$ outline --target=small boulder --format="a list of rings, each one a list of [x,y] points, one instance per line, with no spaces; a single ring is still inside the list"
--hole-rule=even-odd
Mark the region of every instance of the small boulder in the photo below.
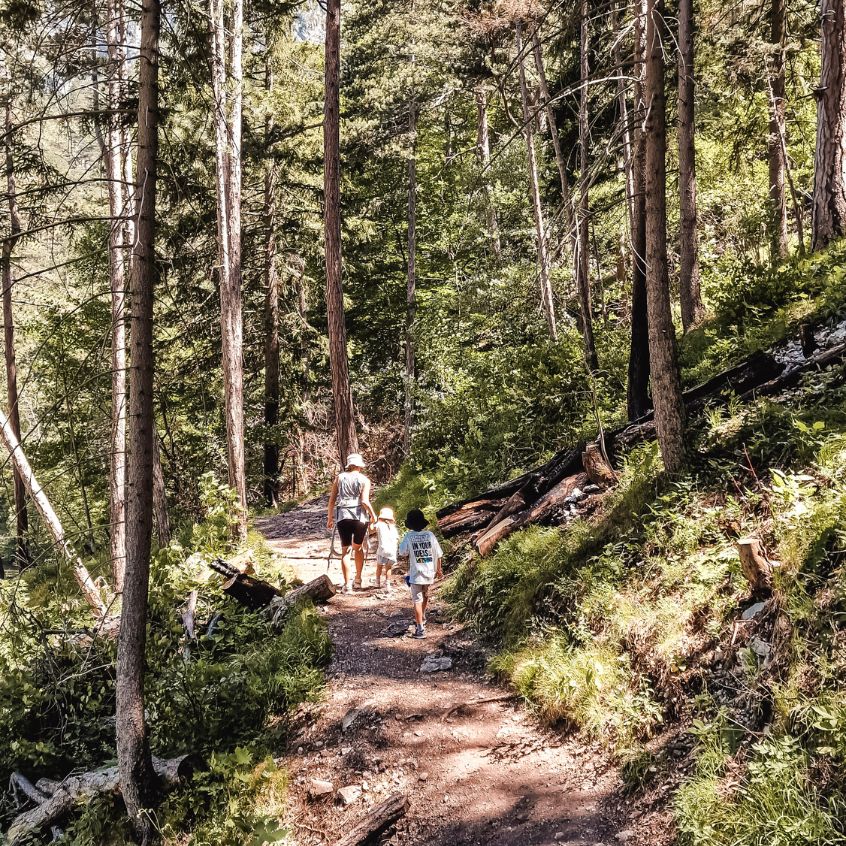
[[[336,801],[340,804],[346,806],[355,802],[362,796],[362,788],[358,785],[350,785],[338,790],[336,796]]]
[[[341,727],[343,732],[347,732],[352,726],[363,712],[363,709],[357,708],[350,708],[342,719]]]
[[[750,645],[751,650],[757,655],[762,658],[766,658],[770,655],[771,649],[770,644],[756,637],[752,641]]]
[[[309,781],[308,786],[308,794],[311,799],[320,799],[332,794],[334,791],[334,787],[333,782],[315,778]]]
[[[752,620],[765,608],[765,602],[757,602],[742,612],[742,620]]]
[[[452,669],[452,658],[435,654],[430,654],[425,657],[420,668],[420,673],[430,673],[446,671]]]

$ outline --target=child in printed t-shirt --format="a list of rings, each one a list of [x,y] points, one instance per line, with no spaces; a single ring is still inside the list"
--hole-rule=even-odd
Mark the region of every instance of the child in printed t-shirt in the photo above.
[[[376,588],[382,588],[382,574],[384,569],[386,591],[391,594],[391,584],[390,580],[392,567],[397,564],[398,544],[399,539],[393,511],[390,507],[385,507],[380,510],[376,525],[376,531],[378,542],[376,557]]]
[[[419,639],[425,637],[426,610],[428,606],[430,585],[438,578],[443,577],[442,566],[443,553],[437,539],[433,533],[425,530],[428,522],[420,509],[414,509],[407,514],[406,525],[409,530],[404,536],[399,547],[399,556],[409,560],[409,573],[407,578],[411,591],[416,625],[413,637]]]

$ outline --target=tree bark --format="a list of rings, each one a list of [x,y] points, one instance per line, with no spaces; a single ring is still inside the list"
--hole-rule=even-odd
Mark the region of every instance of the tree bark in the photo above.
[[[680,222],[680,293],[682,324],[685,332],[697,325],[702,319],[704,308],[701,297],[698,232],[697,227],[697,196],[695,156],[694,45],[693,0],[679,0],[678,19],[678,136],[679,158]]]
[[[126,378],[127,374],[125,306],[126,294],[125,252],[128,245],[125,241],[127,231],[123,219],[129,213],[125,196],[129,187],[124,185],[123,140],[116,111],[121,104],[121,75],[125,54],[121,22],[123,14],[123,0],[107,0],[106,38],[109,60],[107,95],[108,118],[104,156],[108,188],[109,212],[111,218],[109,237],[109,276],[111,299],[111,427],[109,497],[110,553],[113,586],[116,593],[123,591],[126,537]]]
[[[236,526],[237,540],[243,542],[246,538],[247,522],[247,503],[244,446],[242,275],[241,268],[241,148],[243,81],[242,59],[243,45],[243,0],[233,0],[230,39],[227,43],[223,0],[211,0],[213,88],[215,101],[215,132],[217,167],[219,276],[221,309],[221,341],[229,484],[237,494],[240,510]],[[227,45],[229,62],[228,74],[226,65]]]
[[[535,28],[532,35],[532,43],[534,59],[538,77],[540,92],[547,118],[550,137],[552,143],[557,170],[559,175],[565,232],[570,247],[571,256],[575,247],[575,233],[573,217],[572,197],[566,167],[566,163],[561,146],[557,123],[548,85],[543,57],[542,45],[538,33],[538,28]]]
[[[142,845],[154,838],[154,825],[145,810],[153,806],[156,777],[150,752],[144,712],[145,651],[153,512],[154,420],[153,407],[153,305],[157,270],[155,258],[155,231],[159,109],[158,86],[160,12],[159,0],[143,0],[141,11],[141,42],[139,54],[137,175],[135,180],[137,221],[133,257],[131,293],[131,358],[129,374],[129,448],[125,579],[116,665],[116,739],[120,786],[129,817]]]
[[[535,223],[537,243],[537,255],[541,301],[542,308],[550,336],[555,341],[558,337],[552,288],[549,273],[549,260],[544,218],[538,182],[537,164],[534,145],[533,124],[530,110],[523,52],[522,33],[522,24],[518,20],[515,25],[515,39],[521,94],[523,125],[523,132],[527,149],[530,199]]]
[[[72,565],[75,578],[87,602],[99,619],[104,619],[108,612],[99,590],[79,557],[68,542],[62,525],[47,497],[37,480],[25,455],[19,440],[13,429],[9,417],[0,409],[0,435],[9,454],[14,468],[21,477],[26,490],[43,520],[60,552]]]
[[[593,330],[592,308],[589,269],[589,191],[590,183],[588,150],[589,138],[588,113],[589,81],[589,17],[587,0],[580,0],[580,94],[578,118],[580,162],[579,205],[576,217],[577,239],[574,269],[580,304],[580,326],[584,344],[586,362],[589,369],[593,371],[599,369]]]
[[[336,841],[335,846],[365,846],[365,844],[376,842],[379,835],[387,830],[405,814],[410,806],[410,802],[407,796],[403,794],[394,794],[372,809],[342,837]]]
[[[649,395],[649,377],[650,371],[646,287],[646,234],[645,151],[643,135],[643,122],[646,114],[644,106],[644,70],[645,0],[636,0],[634,28],[634,60],[635,74],[633,111],[632,190],[631,242],[633,255],[632,269],[631,338],[628,368],[627,391],[627,413],[630,420],[637,419],[645,414],[651,406]]]
[[[836,238],[842,237],[846,231],[846,9],[842,0],[822,0],[821,81],[816,93],[818,101],[813,201],[812,248],[815,252],[823,248]]]
[[[14,279],[12,267],[12,255],[22,229],[17,201],[15,171],[13,152],[13,126],[10,94],[5,107],[5,136],[4,140],[10,229],[8,237],[4,239],[2,250],[2,293],[4,336],[4,350],[10,426],[17,440],[21,439],[21,430],[17,381],[14,317],[12,294]],[[28,531],[27,497],[26,486],[20,473],[15,468],[13,475],[16,528],[16,556],[21,567],[27,566],[30,562]]]
[[[265,499],[268,506],[274,508],[278,506],[280,454],[277,428],[279,420],[280,386],[279,287],[277,252],[275,169],[273,159],[271,154],[265,166],[264,183],[264,203],[265,233],[264,256],[265,292],[265,345],[264,354],[265,376],[264,419],[266,431],[263,453]],[[274,121],[270,110],[265,120],[265,147],[270,152]],[[265,60],[265,91],[271,91],[273,84],[273,74],[269,50]]]
[[[661,40],[663,25],[663,0],[647,0],[646,37],[646,76],[645,97],[646,119],[644,128],[646,212],[646,275],[647,309],[652,388],[658,439],[666,470],[671,473],[679,472],[685,456],[684,433],[684,410],[677,358],[675,332],[672,320],[668,272],[666,230],[666,113],[664,83],[664,64]]]
[[[407,164],[408,184],[407,228],[407,264],[405,348],[404,399],[404,436],[403,445],[406,455],[410,452],[414,419],[414,386],[416,373],[415,350],[415,325],[417,305],[416,287],[417,283],[416,265],[417,175],[416,149],[417,141],[417,104],[412,96],[409,106],[409,136],[411,147]]]
[[[341,0],[327,0],[325,39],[324,163],[324,224],[326,276],[326,297],[330,366],[335,415],[337,445],[341,466],[345,466],[347,454],[358,451],[358,441],[355,423],[355,413],[349,372],[342,281],[341,247],[340,176],[340,123],[339,110],[341,7]]]
[[[481,164],[486,208],[488,234],[492,251],[497,261],[501,260],[501,246],[496,208],[490,187],[488,170],[490,166],[490,145],[487,100],[487,94],[484,87],[480,86],[475,89],[475,99],[477,110],[477,155]]]

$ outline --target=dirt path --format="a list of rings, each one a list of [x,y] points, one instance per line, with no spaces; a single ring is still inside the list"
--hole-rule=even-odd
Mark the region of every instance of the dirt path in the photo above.
[[[300,729],[284,756],[291,776],[291,820],[299,846],[333,843],[374,805],[397,791],[408,794],[412,807],[387,843],[402,846],[421,843],[430,846],[537,846],[557,844],[608,846],[616,842],[610,819],[610,797],[618,786],[616,775],[594,752],[539,727],[514,701],[481,702],[508,694],[491,684],[484,671],[487,655],[461,626],[450,622],[436,599],[430,610],[427,640],[417,641],[403,635],[411,613],[405,586],[399,577],[391,599],[371,588],[375,572],[367,567],[363,592],[334,598],[323,611],[336,649],[323,702],[302,712]],[[308,503],[289,513],[256,521],[275,551],[286,559],[305,582],[326,570],[325,498]],[[423,673],[420,666],[429,655],[449,659],[450,670]],[[333,789],[322,798],[311,798],[315,780],[331,781]],[[345,804],[336,791],[349,787],[350,804]],[[340,583],[340,565],[334,561],[330,574]]]

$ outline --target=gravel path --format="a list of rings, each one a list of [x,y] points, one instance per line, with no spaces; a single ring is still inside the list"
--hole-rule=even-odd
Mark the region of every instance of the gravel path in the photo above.
[[[290,774],[290,820],[299,846],[333,843],[374,805],[397,792],[408,795],[411,809],[384,843],[435,846],[543,846],[557,844],[608,846],[616,843],[611,819],[612,795],[620,786],[615,772],[595,751],[541,728],[504,690],[493,685],[484,670],[488,655],[463,627],[450,621],[436,599],[430,608],[427,640],[417,641],[404,635],[411,618],[410,600],[399,576],[392,598],[371,588],[375,574],[371,565],[365,571],[365,589],[350,596],[336,596],[323,610],[335,648],[323,702],[300,710],[297,733],[283,757]],[[329,541],[325,527],[325,496],[287,513],[255,521],[275,551],[289,561],[304,582],[325,571]],[[450,669],[421,672],[425,660]],[[340,565],[334,560],[329,574],[340,583]]]

